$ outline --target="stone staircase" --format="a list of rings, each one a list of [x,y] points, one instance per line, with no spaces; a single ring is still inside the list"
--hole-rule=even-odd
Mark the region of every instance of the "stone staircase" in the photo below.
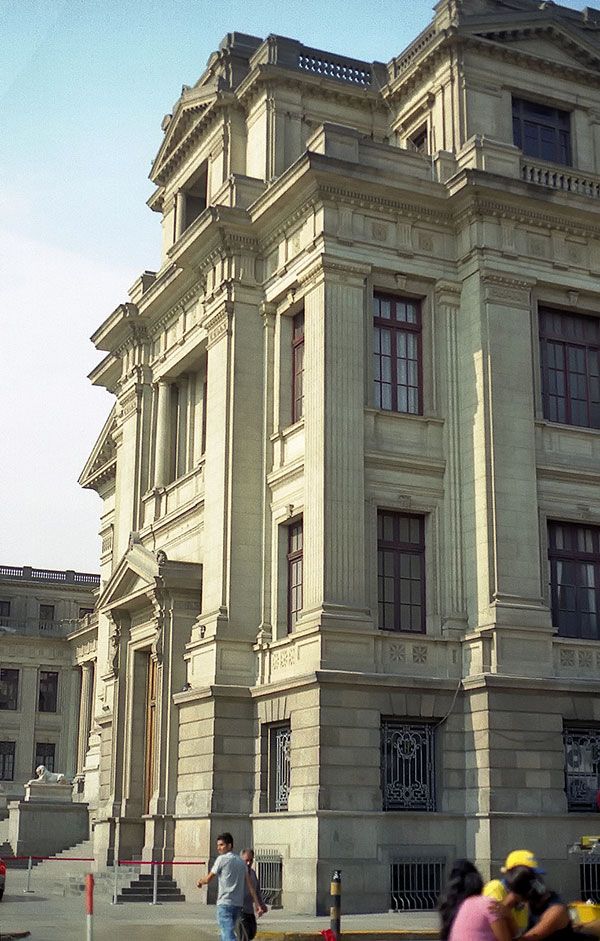
[[[131,882],[130,886],[123,888],[118,896],[118,902],[152,902],[153,896],[153,874],[140,874],[137,880]],[[157,902],[185,902],[185,897],[181,892],[175,880],[169,876],[159,875],[158,880]]]
[[[6,864],[8,869],[15,870],[22,870],[28,868],[28,859],[17,859],[15,858],[11,844],[7,841],[0,843],[0,857]],[[38,866],[38,861],[32,859],[32,866]]]

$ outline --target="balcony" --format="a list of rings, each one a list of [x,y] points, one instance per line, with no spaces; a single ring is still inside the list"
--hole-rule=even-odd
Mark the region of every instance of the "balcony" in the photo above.
[[[25,618],[0,616],[0,636],[13,635],[62,638],[67,636],[73,629],[72,622],[65,620],[53,620],[36,617],[29,617]]]
[[[589,173],[584,173],[569,167],[559,167],[539,161],[535,161],[530,158],[523,158],[521,162],[521,176],[524,181],[556,190],[594,199],[600,199],[600,177]]]
[[[70,570],[60,570],[42,569],[29,566],[14,566],[0,565],[0,579],[11,579],[26,581],[36,581],[85,586],[91,589],[99,587],[100,583],[100,576],[92,573],[81,573]]]

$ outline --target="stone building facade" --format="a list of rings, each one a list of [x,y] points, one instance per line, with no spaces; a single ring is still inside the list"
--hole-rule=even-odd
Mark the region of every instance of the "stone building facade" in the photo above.
[[[600,747],[600,290],[600,13],[530,0],[439,0],[432,23],[391,63],[361,62],[275,36],[229,34],[163,122],[164,139],[151,170],[156,189],[148,204],[162,219],[163,257],[159,272],[144,272],[92,339],[105,356],[90,378],[113,393],[116,402],[80,480],[103,496],[102,589],[98,604],[97,740],[88,759],[99,764],[95,847],[99,857],[205,858],[221,829],[283,860],[283,905],[298,911],[324,910],[332,868],[344,870],[345,910],[385,910],[407,894],[407,873],[424,871],[431,891],[442,860],[467,854],[488,874],[517,845],[533,848],[569,893],[578,893],[577,866],[566,850],[582,833],[595,831]],[[182,868],[177,876],[191,892],[196,876]]]
[[[6,800],[23,798],[25,782],[34,776],[34,769],[42,763],[51,771],[60,771],[74,779],[79,773],[82,782],[91,729],[95,664],[96,631],[93,611],[100,580],[98,575],[25,566],[20,567],[0,565],[0,786]]]

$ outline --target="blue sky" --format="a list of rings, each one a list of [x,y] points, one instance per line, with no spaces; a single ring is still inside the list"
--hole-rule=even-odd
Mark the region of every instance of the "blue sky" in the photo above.
[[[276,33],[296,38],[308,45],[365,59],[386,61],[398,54],[431,19],[431,0],[341,0],[268,3],[255,0],[210,3],[197,0],[0,0],[0,313],[4,354],[0,377],[1,431],[4,444],[0,451],[0,564],[31,564],[83,570],[97,569],[100,500],[93,494],[81,491],[76,481],[111,405],[109,395],[90,386],[85,376],[99,358],[87,338],[125,296],[128,288],[142,270],[157,268],[159,253],[159,218],[144,205],[153,188],[146,177],[162,137],[160,123],[180,94],[182,84],[194,84],[223,35],[233,29],[261,36]],[[563,4],[582,10],[586,2],[563,0]]]

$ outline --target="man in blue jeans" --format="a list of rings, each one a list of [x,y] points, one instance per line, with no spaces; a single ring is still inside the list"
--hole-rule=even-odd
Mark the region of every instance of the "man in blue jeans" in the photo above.
[[[233,836],[226,831],[217,837],[216,846],[218,856],[206,878],[198,880],[197,884],[199,888],[209,883],[216,876],[218,880],[217,911],[217,921],[220,933],[221,941],[236,941],[235,929],[243,907],[245,890],[249,892],[259,911],[262,907],[253,884],[248,874],[246,863],[237,855],[233,853]]]

